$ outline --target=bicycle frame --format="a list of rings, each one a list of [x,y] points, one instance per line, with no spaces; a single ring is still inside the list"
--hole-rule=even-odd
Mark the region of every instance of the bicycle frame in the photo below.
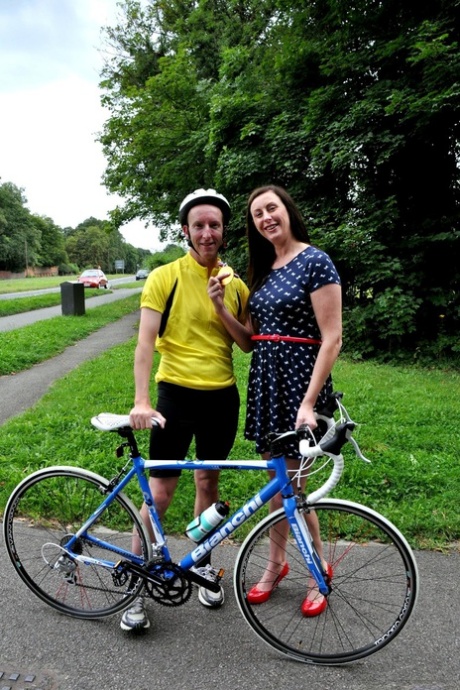
[[[144,460],[140,455],[131,459],[133,466],[68,542],[65,547],[73,559],[87,565],[92,564],[111,569],[117,565],[113,562],[81,555],[73,552],[72,547],[81,537],[98,545],[108,548],[120,557],[131,561],[141,567],[144,563],[144,559],[131,552],[113,546],[87,533],[88,529],[132,480],[136,475],[141,489],[144,501],[147,506],[151,524],[155,539],[155,548],[160,551],[166,562],[171,562],[171,557],[158,513],[156,509],[145,470],[154,469],[181,469],[192,470],[203,469],[214,470],[233,469],[246,471],[251,470],[272,470],[276,475],[257,493],[208,535],[192,550],[178,562],[178,566],[185,571],[189,570],[265,505],[279,492],[282,496],[284,509],[293,535],[308,568],[318,585],[319,591],[323,594],[330,592],[325,580],[306,524],[298,512],[297,501],[288,475],[284,456],[276,457],[266,461],[244,461],[244,463],[191,460],[172,461]]]

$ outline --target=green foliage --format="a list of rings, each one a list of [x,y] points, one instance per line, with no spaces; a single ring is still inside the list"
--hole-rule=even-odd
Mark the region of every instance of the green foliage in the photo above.
[[[68,256],[65,247],[65,238],[61,229],[55,224],[51,218],[42,216],[32,215],[31,219],[33,224],[40,233],[40,245],[39,254],[37,260],[38,265],[44,267],[53,266],[57,266],[68,263]]]
[[[401,357],[414,352],[455,354],[460,321],[458,208],[460,191],[458,164],[460,89],[459,15],[457,2],[410,3],[328,0],[323,2],[272,0],[153,0],[147,6],[136,0],[120,2],[125,19],[106,33],[113,53],[102,74],[103,104],[111,111],[101,138],[108,161],[105,184],[126,201],[113,218],[117,222],[139,216],[151,220],[166,232],[177,219],[178,201],[194,187],[214,186],[230,198],[234,212],[229,231],[229,261],[245,276],[244,201],[253,187],[270,182],[286,185],[307,219],[313,241],[331,254],[343,279],[347,326],[346,349],[362,356]]]
[[[28,265],[32,266],[37,264],[40,236],[40,229],[36,227],[28,210],[25,206],[27,200],[24,195],[24,191],[10,182],[0,184],[0,270],[15,271],[21,271]]]
[[[60,264],[58,267],[58,271],[60,276],[69,276],[74,274],[78,274],[78,267],[76,264],[64,263],[65,264]]]
[[[125,261],[125,270],[134,273],[137,267],[150,252],[142,249],[136,249],[126,242],[114,224],[91,217],[82,222],[75,228],[60,229],[50,217],[32,214],[26,206],[27,201],[23,190],[8,182],[0,185],[0,270],[15,272],[21,272],[29,268],[59,266],[59,275],[66,275],[77,272],[82,268],[100,265],[108,274],[114,270],[114,261],[121,259]]]
[[[169,263],[185,255],[185,250],[181,246],[173,244],[169,244],[160,252],[156,252],[151,255],[148,260],[147,263],[149,270],[152,270],[158,267]]]

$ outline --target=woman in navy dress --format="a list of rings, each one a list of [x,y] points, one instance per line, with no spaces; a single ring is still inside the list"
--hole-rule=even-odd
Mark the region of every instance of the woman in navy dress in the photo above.
[[[342,333],[340,280],[334,265],[328,255],[310,244],[308,232],[299,211],[288,193],[281,187],[269,185],[253,191],[248,200],[247,225],[249,248],[249,309],[253,332],[260,335],[282,338],[255,340],[249,378],[245,437],[256,442],[256,448],[264,460],[269,458],[267,436],[271,431],[282,432],[307,424],[313,430],[317,425],[314,409],[324,401],[332,390],[331,371],[340,351]],[[248,601],[254,605],[269,600],[272,592],[289,570],[289,565],[285,560],[284,543],[271,540],[269,561],[261,580],[248,593]],[[326,608],[327,602],[317,589],[311,588],[301,607],[304,616],[317,616]],[[329,567],[324,559],[316,514],[312,513],[306,518],[314,543],[325,568]],[[298,448],[294,445],[287,451],[289,467],[295,468],[299,459]],[[277,494],[269,506],[272,511],[282,506],[281,494]],[[282,340],[283,336],[305,339],[307,343]],[[288,524],[284,521],[285,529],[283,540],[287,539]]]

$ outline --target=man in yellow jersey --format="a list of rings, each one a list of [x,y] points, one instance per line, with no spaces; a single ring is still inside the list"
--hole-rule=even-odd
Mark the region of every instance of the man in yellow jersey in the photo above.
[[[231,268],[217,277],[221,264],[218,253],[224,242],[224,231],[230,217],[230,206],[226,198],[212,189],[199,189],[187,196],[179,208],[179,218],[190,249],[185,256],[151,272],[142,291],[140,324],[134,364],[135,404],[129,417],[134,429],[152,428],[151,417],[157,417],[160,426],[152,429],[150,443],[150,459],[184,459],[194,437],[199,460],[223,460],[227,458],[235,438],[238,424],[239,398],[232,366],[232,346],[235,341],[246,351],[247,344],[242,323],[248,294],[247,286],[236,276],[230,281]],[[164,516],[178,484],[180,471],[151,471],[150,484],[160,518]],[[196,485],[195,516],[218,500],[218,471],[199,470],[194,472]],[[144,608],[143,599],[139,598],[122,616],[121,628],[128,631],[148,628],[150,624]],[[225,599],[222,586],[218,594],[200,586],[198,593],[199,600],[205,607],[220,607]],[[155,345],[161,356],[155,380],[157,385],[157,401],[154,409],[150,397],[150,381]],[[212,579],[215,573],[208,562],[200,562],[200,573]],[[145,503],[140,510],[145,523],[150,526]]]

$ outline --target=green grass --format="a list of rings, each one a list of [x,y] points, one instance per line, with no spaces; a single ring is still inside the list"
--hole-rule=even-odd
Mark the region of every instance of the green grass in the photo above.
[[[62,282],[76,280],[78,276],[76,275],[72,275],[70,276],[38,277],[23,278],[17,279],[6,279],[0,280],[0,294],[4,294],[43,289],[54,287],[58,287]]]
[[[460,492],[460,464],[458,460],[458,441],[460,376],[455,373],[349,362],[341,358],[334,371],[335,389],[344,391],[344,403],[359,426],[356,436],[365,455],[373,462],[369,465],[356,458],[350,446],[345,447],[345,473],[332,495],[368,505],[392,520],[415,547],[446,549],[460,540],[460,512],[457,505]],[[134,337],[125,344],[114,347],[101,356],[84,364],[54,384],[34,408],[4,424],[0,436],[0,511],[14,486],[27,474],[39,468],[55,464],[80,465],[111,478],[122,463],[114,455],[119,437],[96,431],[90,424],[90,417],[102,411],[126,413],[131,409],[134,394],[132,368],[135,341]],[[222,472],[220,487],[221,497],[236,508],[265,482],[265,472],[238,472],[229,470]],[[194,490],[192,473],[185,471],[164,523],[169,533],[181,533],[193,515]],[[256,458],[253,445],[243,438],[247,375],[250,357],[237,351],[235,357],[236,369],[242,402],[239,433],[231,455],[233,459]],[[148,453],[148,432],[137,432],[141,451]],[[309,489],[313,490],[324,477],[324,473],[311,477]],[[138,491],[128,487],[128,492],[138,504],[142,501]]]
[[[84,338],[104,326],[137,309],[139,305],[139,292],[131,296],[87,311],[83,316],[61,316],[38,322],[22,328],[0,334],[0,376],[19,372],[60,353],[67,347]]]

